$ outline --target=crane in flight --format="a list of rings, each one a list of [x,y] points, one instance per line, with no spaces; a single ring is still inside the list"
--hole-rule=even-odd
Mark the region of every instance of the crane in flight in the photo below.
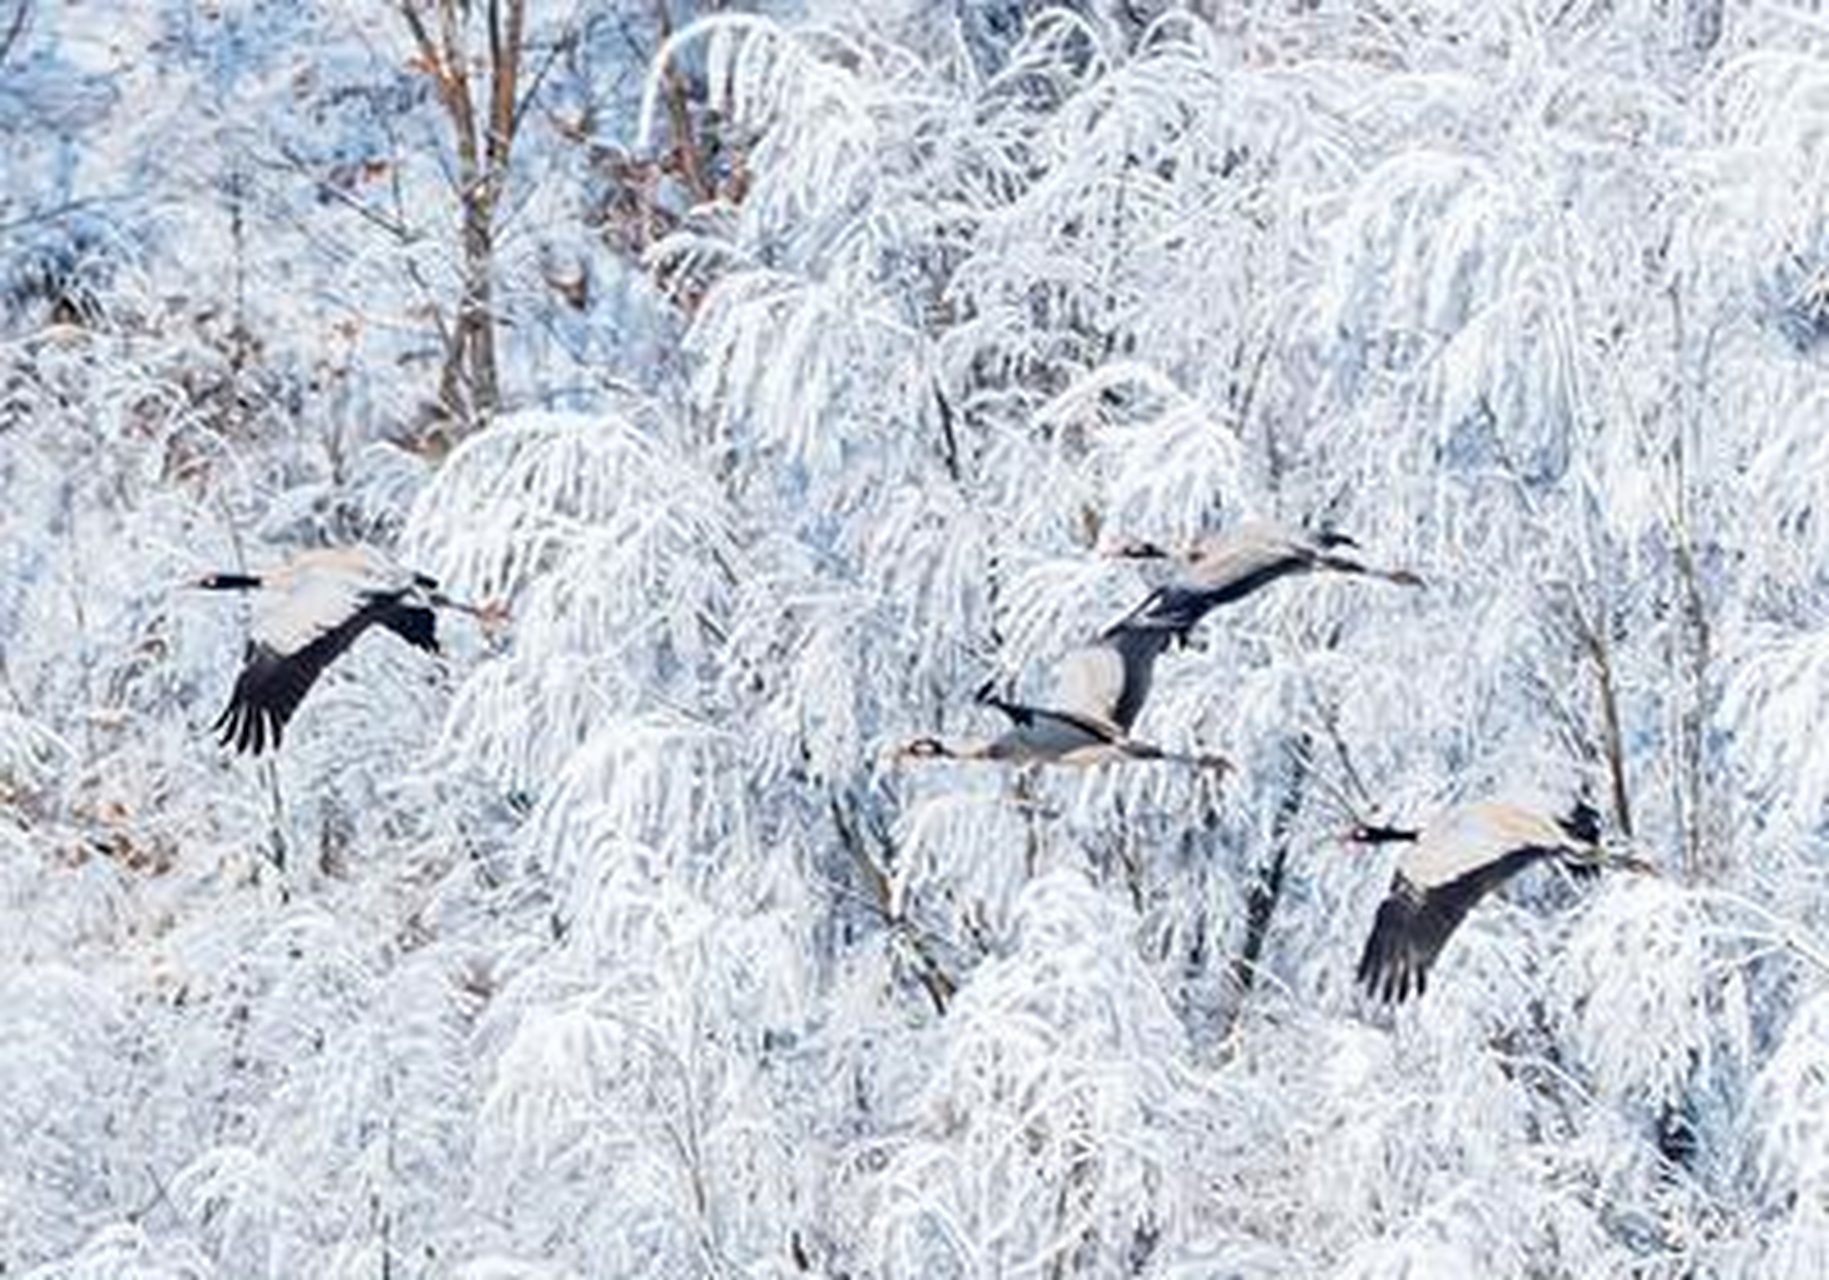
[[[437,653],[436,608],[452,608],[472,614],[489,626],[506,617],[501,605],[473,606],[443,595],[436,580],[398,565],[371,547],[356,545],[301,552],[284,565],[261,574],[210,573],[190,584],[204,590],[250,592],[255,597],[254,619],[243,662],[227,705],[213,726],[224,745],[255,754],[280,745],[285,727],[320,674],[364,633],[377,625],[417,648]]]

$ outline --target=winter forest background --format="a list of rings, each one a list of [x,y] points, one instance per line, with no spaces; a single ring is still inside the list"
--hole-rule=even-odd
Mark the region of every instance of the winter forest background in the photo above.
[[[677,0],[0,1],[0,1274],[46,1277],[1142,1276],[1821,1277],[1829,1266],[1829,81],[1829,13],[1803,0],[1190,3],[808,0],[753,9]],[[1267,589],[1164,658],[1140,736],[1227,751],[1240,767],[1222,781],[1160,765],[1035,772],[888,761],[909,734],[992,728],[971,692],[992,677],[1034,693],[1049,660],[1136,600],[1151,578],[1096,551],[1119,537],[1174,541],[1252,514],[1338,530],[1429,579],[1423,592],[1317,578]],[[359,539],[514,611],[499,634],[448,616],[443,659],[373,638],[325,677],[271,763],[230,756],[209,735],[239,662],[246,608],[179,583]],[[1584,789],[1656,873],[1583,884],[1537,869],[1473,913],[1422,999],[1387,1011],[1351,981],[1391,860],[1340,841],[1356,820],[1418,820],[1461,797],[1565,802]]]

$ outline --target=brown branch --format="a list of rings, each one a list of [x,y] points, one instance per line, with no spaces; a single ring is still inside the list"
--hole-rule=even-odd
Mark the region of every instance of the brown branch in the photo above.
[[[519,111],[518,87],[525,33],[525,0],[510,0],[506,35],[501,29],[500,0],[490,0],[488,15],[493,79],[487,153],[489,178],[492,188],[499,186],[506,175]]]
[[[704,203],[714,199],[717,193],[705,171],[700,143],[693,128],[688,84],[679,69],[669,60],[664,71],[670,134],[673,140],[673,152],[680,177],[697,202]],[[660,45],[664,46],[671,37],[673,29],[667,0],[654,0]]]
[[[1612,804],[1616,824],[1621,833],[1630,838],[1634,832],[1627,786],[1622,733],[1617,691],[1610,651],[1603,628],[1597,627],[1591,633],[1590,656],[1594,664],[1601,704],[1603,747],[1608,766]]]
[[[418,59],[432,79],[452,129],[456,161],[455,186],[460,206],[463,284],[455,323],[448,332],[438,400],[449,419],[473,423],[493,411],[500,403],[493,306],[494,225],[500,197],[506,185],[516,122],[520,119],[519,74],[525,38],[525,1],[508,0],[505,17],[501,0],[488,0],[485,19],[490,64],[485,126],[480,127],[463,32],[463,18],[469,7],[456,0],[438,0],[438,31],[435,35],[419,0],[400,0],[400,10],[415,44]]]
[[[962,474],[954,409],[937,377],[931,385],[940,428],[942,444],[942,456],[949,478],[956,483],[962,482]]]

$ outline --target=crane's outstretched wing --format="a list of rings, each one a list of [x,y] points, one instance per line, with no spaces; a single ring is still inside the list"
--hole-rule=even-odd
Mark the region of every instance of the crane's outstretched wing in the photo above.
[[[280,746],[284,728],[322,672],[370,626],[380,624],[417,647],[436,651],[435,616],[429,607],[404,604],[397,595],[369,598],[340,621],[321,630],[299,647],[287,651],[258,632],[247,648],[245,661],[227,705],[214,724],[223,745],[254,754]],[[301,625],[281,636],[303,634]]]
[[[1184,633],[1192,630],[1213,609],[1241,600],[1280,578],[1314,568],[1319,550],[1309,540],[1278,525],[1253,522],[1204,541],[1179,567],[1174,580],[1154,589],[1117,626]]]
[[[1072,650],[1062,658],[1057,675],[1057,705],[1063,710],[1112,726],[1118,735],[1129,735],[1147,700],[1152,685],[1154,662],[1178,634],[1174,630],[1132,627],[1120,622],[1102,632],[1097,642]]]
[[[1560,847],[1524,846],[1472,866],[1452,878],[1427,887],[1418,886],[1400,871],[1393,876],[1390,890],[1380,906],[1357,968],[1357,978],[1378,1000],[1400,1002],[1425,990],[1429,970],[1454,931],[1482,897],[1533,861],[1563,853]]]

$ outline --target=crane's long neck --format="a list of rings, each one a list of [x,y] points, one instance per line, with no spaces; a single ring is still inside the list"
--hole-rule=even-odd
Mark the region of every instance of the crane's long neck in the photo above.
[[[1403,843],[1414,843],[1419,839],[1420,833],[1417,829],[1402,828],[1385,825],[1362,825],[1353,834],[1353,838],[1356,842],[1366,844]]]
[[[260,589],[265,583],[260,576],[234,573],[220,573],[210,575],[197,584],[204,589],[228,591],[244,591]]]

